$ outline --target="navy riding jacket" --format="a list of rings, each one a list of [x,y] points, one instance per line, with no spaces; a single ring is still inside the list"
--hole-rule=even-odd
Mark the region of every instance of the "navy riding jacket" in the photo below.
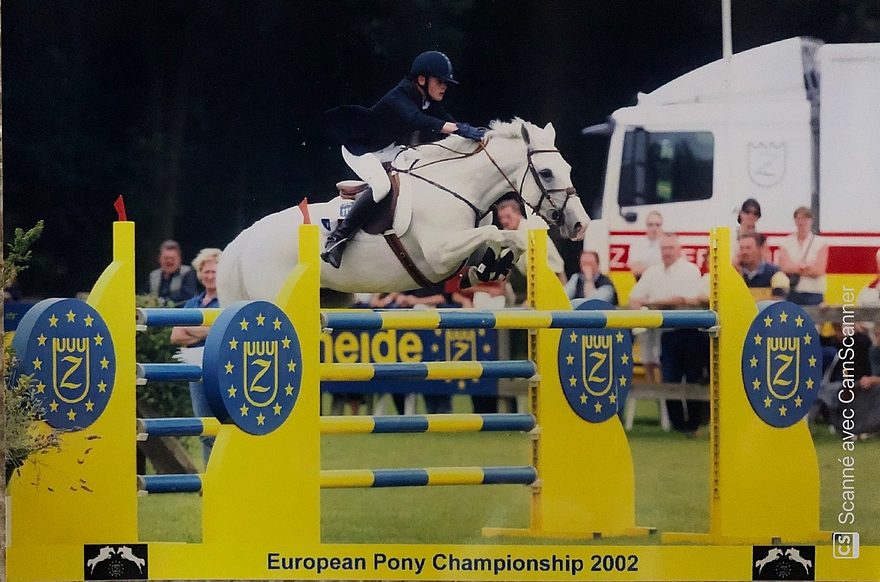
[[[340,106],[326,112],[331,132],[352,154],[360,155],[381,150],[394,143],[407,143],[407,137],[415,131],[432,133],[431,139],[437,139],[444,124],[455,121],[438,102],[431,102],[426,109],[422,109],[423,101],[422,95],[409,79],[404,79],[370,108],[358,106]]]

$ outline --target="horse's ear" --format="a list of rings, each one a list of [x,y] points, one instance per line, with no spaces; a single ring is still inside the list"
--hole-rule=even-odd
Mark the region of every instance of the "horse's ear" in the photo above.
[[[548,122],[548,123],[544,128],[544,130],[548,132],[552,139],[551,141],[555,142],[556,135],[555,130],[555,129],[552,124],[552,122]]]
[[[530,139],[529,135],[528,130],[525,123],[524,122],[521,126],[521,134],[524,141],[527,146],[530,146]]]

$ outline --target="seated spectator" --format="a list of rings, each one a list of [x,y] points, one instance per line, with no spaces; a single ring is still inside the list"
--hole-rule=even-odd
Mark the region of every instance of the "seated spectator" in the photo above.
[[[599,255],[595,251],[585,250],[580,253],[580,271],[571,277],[565,287],[566,294],[571,299],[579,298],[590,299],[599,299],[614,305],[618,305],[618,297],[612,281],[600,271]]]
[[[481,283],[463,290],[460,287],[460,277],[453,277],[446,282],[445,292],[450,295],[453,302],[460,304],[463,308],[492,309],[504,308],[506,285],[504,281],[495,281]],[[499,397],[492,395],[471,395],[473,412],[481,414],[498,412]]]
[[[739,269],[748,287],[753,288],[767,288],[769,293],[774,275],[780,270],[777,266],[765,261],[764,256],[764,237],[756,232],[744,233],[739,236]]]
[[[160,246],[160,251],[158,256],[159,268],[149,273],[149,293],[172,302],[178,307],[198,293],[198,286],[195,272],[188,266],[182,264],[182,255],[179,243],[173,240],[166,240]]]
[[[780,241],[779,267],[789,276],[791,289],[788,300],[801,305],[817,305],[823,302],[826,289],[826,275],[828,260],[828,248],[824,239],[812,232],[813,218],[812,211],[806,207],[799,207],[794,213],[796,232]]]
[[[871,351],[874,347],[866,334],[857,331],[851,335],[845,332],[842,324],[835,321],[832,325],[835,335],[829,339],[823,339],[824,350],[833,350],[832,362],[826,367],[817,401],[810,413],[811,418],[823,417],[839,431],[845,428],[842,423],[848,419],[840,413],[845,407],[853,413],[849,415],[854,424],[851,432],[856,434],[880,432],[880,375],[876,374],[880,369],[873,369],[871,357],[880,355]]]
[[[661,263],[648,268],[630,292],[630,307],[639,308],[652,304],[660,304],[664,306],[680,306],[691,305],[700,296],[703,285],[699,268],[684,257],[677,236],[673,234],[664,234],[661,238]],[[660,361],[663,381],[674,383],[698,383],[704,380],[709,361],[708,337],[703,333],[693,329],[664,330],[660,338]],[[700,401],[686,401],[684,407],[681,400],[667,400],[667,411],[673,428],[692,437],[703,420],[706,404]]]
[[[397,293],[377,294],[371,302],[372,308],[405,308],[428,309],[444,305],[453,306],[451,299],[445,292],[442,283],[430,287]],[[423,394],[427,413],[432,414],[438,414],[451,413],[452,409],[451,402],[451,394]],[[404,414],[406,394],[393,394],[392,397],[399,414]]]

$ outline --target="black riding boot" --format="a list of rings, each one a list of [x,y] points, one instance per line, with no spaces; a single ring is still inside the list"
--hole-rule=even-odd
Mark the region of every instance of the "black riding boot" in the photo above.
[[[364,192],[357,196],[346,217],[340,221],[334,231],[328,236],[325,246],[325,251],[321,254],[321,258],[335,268],[339,268],[344,250],[349,240],[372,214],[378,205],[373,199],[372,188],[367,188]]]

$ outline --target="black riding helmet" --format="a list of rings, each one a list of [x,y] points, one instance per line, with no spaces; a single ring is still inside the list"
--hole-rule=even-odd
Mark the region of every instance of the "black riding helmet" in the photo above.
[[[444,53],[437,51],[428,51],[420,54],[413,61],[408,77],[409,79],[414,80],[420,75],[437,77],[449,84],[457,85],[460,83],[453,78],[453,68],[450,60]]]

